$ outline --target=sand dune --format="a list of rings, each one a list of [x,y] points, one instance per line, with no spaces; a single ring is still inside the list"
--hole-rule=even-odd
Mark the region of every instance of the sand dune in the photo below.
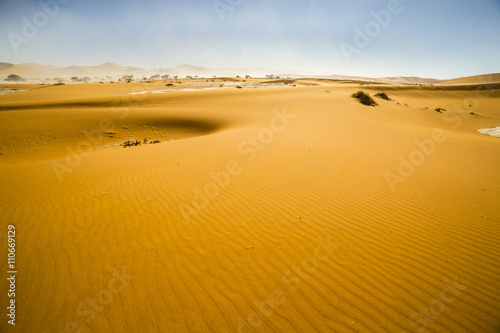
[[[17,330],[29,332],[350,332],[492,332],[500,329],[500,215],[499,138],[479,134],[476,130],[500,125],[500,89],[475,86],[463,88],[377,86],[309,79],[293,81],[297,86],[237,88],[130,95],[135,91],[164,89],[166,82],[51,86],[0,96],[0,220],[4,231],[8,224],[16,224],[19,268]],[[379,107],[366,107],[349,96],[360,88],[372,94],[385,90],[392,101],[377,99]],[[145,140],[162,142],[122,148],[124,140]],[[0,330],[6,332],[8,316],[0,320]],[[201,85],[185,81],[180,86]],[[4,236],[2,250],[6,257]]]
[[[440,83],[442,84],[456,85],[463,84],[475,84],[496,83],[500,83],[500,76],[499,72],[494,74],[489,74],[473,76],[453,79],[451,80],[447,80]]]

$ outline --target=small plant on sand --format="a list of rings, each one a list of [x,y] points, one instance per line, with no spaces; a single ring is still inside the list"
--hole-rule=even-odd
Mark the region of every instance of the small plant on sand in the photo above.
[[[137,146],[141,144],[141,141],[136,140],[134,141],[128,140],[124,142],[123,146],[124,148],[128,147]]]
[[[390,98],[389,98],[385,92],[380,92],[382,93],[378,93],[373,96],[389,101],[392,99]]]
[[[436,108],[435,111],[441,113],[443,112],[441,111],[446,111],[446,109],[440,108]]]
[[[146,138],[144,138],[142,142],[138,140],[132,141],[133,140],[128,140],[123,143],[122,146],[125,148],[129,147],[138,146],[142,144],[146,145],[151,144],[156,144],[161,142],[158,140],[151,141]]]
[[[357,93],[352,94],[352,97],[357,99],[364,105],[370,106],[374,106],[378,105],[373,99],[370,95],[362,91],[355,92]]]

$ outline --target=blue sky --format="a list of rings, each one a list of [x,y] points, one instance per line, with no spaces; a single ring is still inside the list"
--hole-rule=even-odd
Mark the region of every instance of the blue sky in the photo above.
[[[369,76],[413,76],[445,78],[500,72],[500,0],[400,0],[392,14],[388,8],[392,0],[136,0],[18,0],[14,1],[0,1],[0,62],[20,63],[31,62],[60,66],[79,65],[96,65],[111,61],[122,65],[148,68],[173,67],[185,63],[205,67],[269,68],[308,72],[312,74],[335,74]],[[356,29],[366,35],[368,28],[369,45],[355,44]],[[390,13],[390,18],[384,16],[384,26],[375,20],[372,12]],[[43,11],[41,4],[48,4],[48,8],[58,10],[52,17]],[[35,24],[36,32],[25,28],[26,23]]]

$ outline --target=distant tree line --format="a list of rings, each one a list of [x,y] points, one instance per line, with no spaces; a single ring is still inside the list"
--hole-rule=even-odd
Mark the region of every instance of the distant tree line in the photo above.
[[[72,78],[71,76],[71,81],[76,82],[82,82],[87,83],[91,81],[92,80],[91,78],[86,76],[87,77],[78,78],[80,77],[74,76]]]

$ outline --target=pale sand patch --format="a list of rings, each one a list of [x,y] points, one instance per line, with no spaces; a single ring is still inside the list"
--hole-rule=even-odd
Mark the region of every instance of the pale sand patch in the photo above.
[[[0,90],[0,95],[12,94],[22,92],[26,90],[11,89],[7,89],[5,90]]]
[[[496,137],[500,137],[500,126],[498,127],[496,127],[484,129],[479,129],[477,132],[479,133],[488,135]]]
[[[158,93],[174,92],[181,91],[198,91],[209,90],[218,89],[231,88],[229,87],[219,87],[221,88],[213,87],[209,87],[207,88],[201,88],[197,89],[193,88],[194,89],[188,88],[183,88],[175,90],[172,89],[168,90],[153,90],[149,91],[133,92],[129,94],[131,95],[141,94]]]

